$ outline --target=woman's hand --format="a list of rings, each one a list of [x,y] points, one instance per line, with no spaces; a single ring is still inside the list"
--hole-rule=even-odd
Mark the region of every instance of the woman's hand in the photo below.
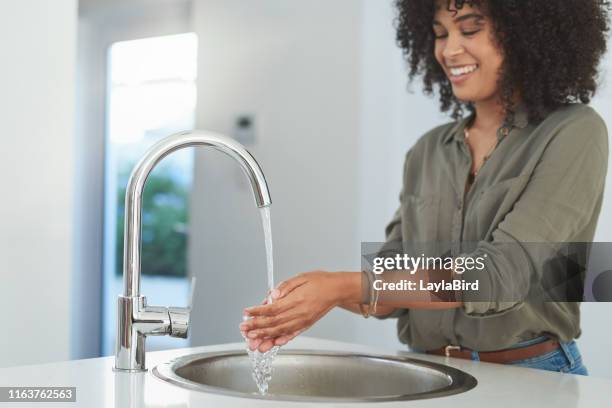
[[[360,273],[334,273],[318,271],[300,274],[280,284],[271,294],[274,303],[256,306],[245,309],[245,315],[253,318],[241,323],[240,328],[249,340],[249,347],[264,352],[276,345],[283,345],[310,327],[333,308],[348,300],[359,299],[361,282]]]
[[[263,352],[268,350],[272,348],[275,344],[275,339],[249,339],[246,332],[241,324],[240,328],[242,336],[247,340],[248,345],[251,350],[255,350],[261,348]],[[270,299],[278,299],[280,292],[276,289],[268,291],[261,304],[264,305],[268,304]],[[245,314],[243,317],[243,321],[250,317]]]
[[[249,342],[249,349],[265,352],[276,345],[282,346],[311,326],[336,306],[340,306],[355,313],[360,313],[361,291],[361,272],[350,272],[334,273],[317,271],[300,274],[282,283],[268,294],[274,302],[268,305],[267,296],[263,304],[245,309],[244,314],[252,318],[240,324],[240,329]],[[462,303],[454,301],[432,300],[429,291],[410,295],[404,297],[385,299],[379,299],[375,315],[382,316],[392,313],[396,308],[411,309],[438,310],[462,307]],[[421,270],[411,279],[426,279],[425,275],[433,271]],[[406,275],[391,273],[387,280],[392,281]]]

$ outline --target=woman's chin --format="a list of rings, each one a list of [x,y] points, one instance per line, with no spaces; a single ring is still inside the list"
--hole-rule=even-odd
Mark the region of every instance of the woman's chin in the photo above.
[[[499,100],[499,94],[494,91],[490,90],[489,88],[471,84],[465,84],[463,85],[453,85],[452,88],[453,94],[460,102],[465,103],[472,102],[470,103],[486,102]]]
[[[478,98],[477,94],[474,92],[470,92],[469,90],[459,89],[453,89],[454,96],[460,101],[466,103],[468,102],[477,100]]]

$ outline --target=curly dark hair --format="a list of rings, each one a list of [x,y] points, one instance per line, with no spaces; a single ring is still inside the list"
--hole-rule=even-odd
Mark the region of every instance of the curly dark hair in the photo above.
[[[528,111],[530,120],[539,121],[549,112],[561,106],[576,102],[589,103],[597,88],[598,66],[606,50],[610,5],[607,0],[444,0],[449,11],[457,11],[467,4],[478,8],[491,19],[495,38],[503,53],[504,60],[498,85],[507,121],[515,115],[512,102],[515,90],[520,91],[521,99]],[[422,75],[424,83],[423,91],[428,95],[432,95],[436,85],[440,95],[440,108],[442,112],[452,111],[450,115],[455,121],[464,115],[464,107],[472,113],[475,108],[471,102],[459,100],[454,96],[450,82],[434,56],[435,39],[432,24],[436,9],[436,0],[394,0],[398,13],[395,23],[398,43],[408,64],[410,82],[418,75]]]

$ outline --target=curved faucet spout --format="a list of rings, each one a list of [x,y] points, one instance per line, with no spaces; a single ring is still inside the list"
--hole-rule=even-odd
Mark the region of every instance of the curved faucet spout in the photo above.
[[[123,279],[124,283],[124,295],[118,297],[117,332],[115,359],[115,371],[138,372],[146,370],[145,357],[145,346],[146,336],[159,335],[187,338],[190,324],[191,307],[184,308],[151,306],[147,304],[146,298],[140,294],[141,261],[141,225],[142,197],[147,178],[156,165],[166,156],[175,151],[190,146],[209,146],[221,151],[238,161],[249,179],[254,192],[257,206],[264,207],[271,204],[270,194],[262,170],[254,158],[242,145],[227,137],[210,132],[194,131],[176,134],[163,139],[150,148],[143,158],[138,162],[129,179],[125,200],[124,259]]]
[[[258,207],[263,207],[271,205],[271,198],[264,175],[259,165],[254,158],[243,146],[232,139],[222,135],[206,131],[191,131],[172,135],[160,141],[150,148],[134,169],[129,180],[125,200],[124,256],[124,269],[123,273],[124,285],[124,297],[136,297],[140,296],[141,261],[140,257],[141,241],[141,224],[142,196],[147,178],[156,165],[165,157],[171,153],[186,147],[197,146],[209,146],[221,151],[238,161],[249,179],[255,196],[255,200]]]

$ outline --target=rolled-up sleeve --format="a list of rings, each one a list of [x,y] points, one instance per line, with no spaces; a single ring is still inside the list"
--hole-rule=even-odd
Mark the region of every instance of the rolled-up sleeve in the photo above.
[[[589,109],[573,120],[567,122],[556,129],[534,170],[519,187],[518,198],[511,209],[493,231],[488,240],[478,242],[473,250],[459,257],[484,258],[485,269],[469,268],[461,276],[465,282],[479,282],[479,291],[462,291],[465,314],[475,317],[497,316],[520,307],[525,300],[534,283],[540,279],[548,257],[556,251],[555,246],[559,243],[576,241],[585,229],[597,222],[603,194],[608,163],[608,135],[605,123],[594,111]],[[530,245],[526,243],[544,243],[544,245]]]

